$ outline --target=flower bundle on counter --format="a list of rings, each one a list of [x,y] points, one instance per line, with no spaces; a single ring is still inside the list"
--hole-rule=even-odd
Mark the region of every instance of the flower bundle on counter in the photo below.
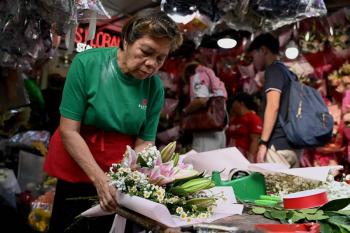
[[[320,187],[323,188],[327,190],[327,196],[330,201],[333,200],[345,198],[349,198],[350,196],[350,184],[348,184],[348,180],[350,180],[350,175],[349,175],[340,181],[337,181],[335,180],[333,175],[329,175],[326,182]],[[346,210],[350,210],[350,205],[345,208]]]
[[[215,185],[209,178],[204,177],[198,172],[193,170],[192,166],[183,164],[180,160],[178,153],[175,153],[176,142],[172,142],[167,145],[161,152],[154,146],[149,146],[142,151],[137,153],[128,146],[122,162],[112,165],[108,174],[111,179],[111,184],[118,190],[124,193],[141,197],[164,205],[169,209],[170,213],[178,216],[182,219],[189,221],[193,218],[206,218],[211,215],[218,199],[223,197],[223,195],[214,195],[207,191]]]
[[[281,196],[292,193],[302,191],[318,188],[323,184],[323,182],[304,178],[302,177],[292,175],[281,173],[276,173],[272,174],[266,174],[265,176],[266,188],[266,193]]]

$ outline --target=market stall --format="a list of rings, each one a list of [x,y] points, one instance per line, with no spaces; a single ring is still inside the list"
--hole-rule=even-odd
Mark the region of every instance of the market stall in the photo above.
[[[350,232],[349,212],[350,154],[350,112],[349,107],[350,95],[350,1],[325,0],[291,1],[182,1],[178,0],[146,1],[112,1],[108,0],[60,1],[21,1],[3,1],[0,6],[0,196],[5,212],[0,214],[9,226],[17,226],[20,232],[48,232],[52,206],[55,193],[56,178],[45,175],[42,168],[51,136],[58,126],[60,117],[59,107],[67,74],[75,55],[94,48],[119,47],[122,38],[121,29],[130,17],[144,8],[154,8],[167,13],[177,24],[184,36],[184,42],[180,48],[169,55],[158,74],[164,87],[165,101],[161,111],[151,166],[145,166],[140,155],[131,151],[125,155],[126,163],[121,163],[111,170],[110,177],[118,177],[117,170],[122,168],[146,178],[149,185],[157,185],[165,199],[175,198],[166,203],[148,189],[145,196],[143,187],[125,189],[115,180],[114,186],[125,198],[114,214],[119,215],[111,228],[118,232],[123,232],[121,227],[127,218],[154,232],[173,231],[194,232],[217,227],[224,231],[237,232],[260,230],[272,232],[257,224],[277,223],[311,232]],[[266,164],[261,166],[245,159],[244,155],[227,143],[227,149],[201,154],[191,153],[193,136],[189,131],[183,129],[182,120],[187,100],[183,73],[189,62],[196,61],[213,70],[228,92],[227,111],[233,116],[233,98],[236,93],[243,92],[253,96],[258,106],[262,102],[260,93],[264,82],[264,73],[256,71],[247,48],[253,39],[262,32],[269,32],[276,36],[280,43],[281,60],[296,74],[301,82],[318,90],[335,122],[331,140],[321,147],[307,148],[300,159],[301,168],[297,170]],[[283,199],[288,195],[309,190],[324,190],[325,199],[315,205],[293,208],[286,207]],[[170,217],[182,221],[170,224],[166,221],[131,205],[129,198],[133,196],[140,199],[141,206],[147,201],[156,213],[163,206]],[[194,192],[171,192],[185,183],[195,179],[208,183]],[[229,186],[230,192],[218,199],[213,193],[204,196],[196,196],[198,192]],[[219,203],[232,196],[232,202],[224,204]],[[222,204],[232,207],[227,210],[220,209]],[[173,144],[171,152],[166,148]],[[94,216],[101,214],[98,210]]]

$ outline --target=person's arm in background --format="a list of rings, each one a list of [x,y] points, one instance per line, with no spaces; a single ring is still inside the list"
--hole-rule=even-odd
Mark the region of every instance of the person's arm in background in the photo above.
[[[208,77],[206,73],[200,72],[199,72],[189,78],[189,93],[191,101],[190,102],[183,110],[184,114],[189,114],[195,112],[200,109],[205,107],[206,106],[210,96],[209,85],[204,83],[207,83],[202,79],[208,79],[211,77]]]
[[[272,133],[274,126],[276,122],[279,110],[280,101],[281,93],[280,91],[272,89],[273,90],[269,90],[266,94],[266,107],[264,113],[263,127],[261,137],[262,140],[268,142]],[[260,163],[264,162],[265,160],[267,149],[267,145],[261,144],[259,147],[257,155],[257,162]]]
[[[255,157],[258,151],[259,145],[259,140],[260,134],[251,133],[250,136],[250,140],[251,142],[249,147],[248,156],[248,160],[253,163],[255,162]]]
[[[81,123],[78,121],[72,120],[61,116],[59,130],[62,140],[64,146],[67,151],[73,159],[82,169],[85,173],[90,179],[96,188],[98,195],[101,207],[105,210],[113,211],[117,206],[116,195],[116,189],[109,185],[109,181],[107,176],[99,166],[96,162],[86,143],[80,134],[80,129]]]

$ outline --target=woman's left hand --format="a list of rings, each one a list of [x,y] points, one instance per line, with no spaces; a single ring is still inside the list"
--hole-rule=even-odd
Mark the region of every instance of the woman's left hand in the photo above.
[[[98,195],[100,204],[102,209],[106,211],[115,211],[118,205],[117,200],[117,193],[115,187],[109,185],[108,178],[104,173],[102,178],[101,177],[94,182]]]

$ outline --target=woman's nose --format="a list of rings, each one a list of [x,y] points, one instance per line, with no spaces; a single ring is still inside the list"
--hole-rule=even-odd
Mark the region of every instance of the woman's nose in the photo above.
[[[145,65],[149,67],[155,68],[157,64],[156,60],[152,58],[147,58],[149,59],[146,59]]]

